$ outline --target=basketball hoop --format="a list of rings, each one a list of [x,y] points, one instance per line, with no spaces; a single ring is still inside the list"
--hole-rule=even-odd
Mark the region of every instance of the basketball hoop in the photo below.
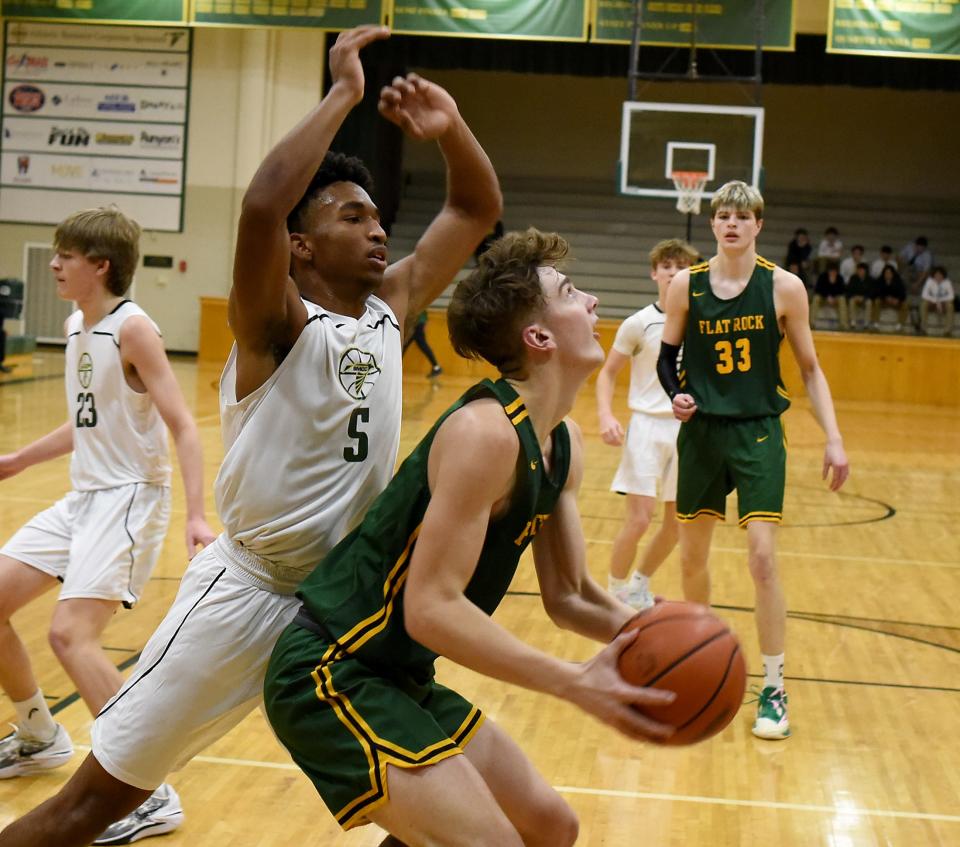
[[[682,213],[693,214],[699,214],[704,188],[709,177],[706,171],[672,171],[671,176],[678,194],[676,209]]]

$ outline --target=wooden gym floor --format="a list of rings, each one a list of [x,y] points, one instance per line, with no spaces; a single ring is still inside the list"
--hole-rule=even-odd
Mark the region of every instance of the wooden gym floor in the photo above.
[[[543,773],[581,816],[580,846],[599,847],[778,844],[786,847],[959,846],[960,842],[960,583],[960,412],[929,407],[839,403],[838,411],[853,469],[844,491],[831,495],[819,478],[823,442],[806,401],[800,399],[785,416],[790,446],[786,516],[778,542],[789,607],[787,671],[794,736],[785,742],[761,742],[749,733],[754,707],[745,707],[727,730],[712,741],[686,749],[664,749],[626,741],[564,703],[474,675],[442,660],[438,677],[475,701],[520,742]],[[261,713],[257,712],[172,778],[188,814],[183,828],[157,842],[168,847],[279,847],[293,844],[362,847],[378,844],[383,835],[371,826],[342,835],[309,784],[271,735]],[[88,748],[91,718],[46,644],[46,628],[56,596],[52,593],[13,617],[52,707],[80,748],[74,762],[54,772],[0,783],[0,826],[31,808],[60,787]],[[64,421],[61,353],[41,350],[0,384],[0,453],[14,450]],[[607,490],[619,452],[600,443],[591,384],[583,390],[575,415],[586,433],[587,463],[581,506],[591,571],[605,581],[610,544],[623,513],[623,500]],[[184,567],[182,488],[175,476],[173,520],[162,557],[142,603],[132,612],[120,611],[105,632],[104,645],[119,666],[128,669],[173,598]],[[711,561],[716,609],[741,634],[755,684],[759,668],[743,533],[730,523],[717,528]],[[538,601],[532,565],[525,565],[496,617],[531,644],[571,659],[585,659],[597,648],[550,625]],[[0,483],[0,542],[67,490],[69,461],[65,457]],[[445,376],[430,384],[418,352],[410,349],[401,455],[405,455],[443,409],[470,383],[466,378]],[[218,369],[179,358],[174,368],[198,419],[204,441],[208,493],[221,455],[215,382]],[[653,582],[658,594],[680,596],[675,552]],[[13,718],[9,703],[0,696],[0,721]],[[625,421],[625,378],[620,381],[618,404]]]

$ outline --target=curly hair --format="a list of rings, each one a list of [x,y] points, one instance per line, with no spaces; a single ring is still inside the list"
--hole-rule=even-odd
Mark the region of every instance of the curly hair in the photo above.
[[[75,251],[94,261],[105,259],[109,261],[109,270],[106,285],[107,290],[115,296],[122,296],[130,288],[139,258],[139,240],[142,230],[137,222],[123,214],[117,207],[113,206],[87,209],[73,213],[58,224],[53,237],[53,247],[58,252]]]
[[[453,349],[463,358],[487,360],[504,375],[523,376],[525,361],[521,330],[545,305],[546,301],[537,268],[543,266],[557,267],[569,252],[569,244],[557,233],[543,233],[531,227],[524,232],[510,232],[494,242],[480,257],[478,266],[457,285],[448,307],[448,330]]]
[[[365,164],[359,158],[332,151],[328,151],[305,192],[287,218],[287,228],[289,233],[304,232],[308,225],[308,213],[312,201],[320,195],[326,187],[336,182],[353,182],[369,194],[373,192],[374,184],[372,176]]]

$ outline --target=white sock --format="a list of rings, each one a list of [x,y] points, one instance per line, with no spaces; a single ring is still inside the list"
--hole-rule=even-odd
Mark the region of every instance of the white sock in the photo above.
[[[612,593],[625,588],[628,582],[627,578],[621,579],[610,574],[608,578],[608,591]]]
[[[17,722],[19,733],[42,742],[52,740],[57,730],[57,725],[52,716],[39,688],[32,697],[24,701],[13,703],[17,716]]]
[[[638,570],[633,573],[631,580],[633,588],[642,592],[649,590],[649,577]]]
[[[784,688],[784,677],[783,673],[784,663],[784,654],[780,654],[775,656],[762,655],[765,675],[764,678],[764,687]]]

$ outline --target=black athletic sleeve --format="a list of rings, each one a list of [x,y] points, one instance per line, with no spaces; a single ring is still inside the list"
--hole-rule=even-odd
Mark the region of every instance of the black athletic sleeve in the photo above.
[[[681,345],[673,345],[662,341],[656,368],[660,383],[671,400],[682,390],[677,373],[677,364]]]

